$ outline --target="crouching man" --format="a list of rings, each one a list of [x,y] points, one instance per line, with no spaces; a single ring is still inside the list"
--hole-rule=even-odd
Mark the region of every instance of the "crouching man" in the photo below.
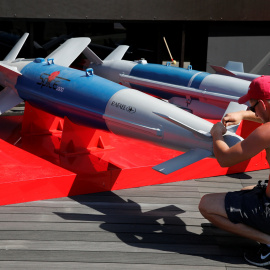
[[[228,114],[223,119],[223,123],[218,123],[214,125],[211,131],[213,139],[213,148],[216,159],[222,167],[229,167],[243,161],[251,158],[263,150],[266,149],[268,163],[270,163],[270,76],[261,76],[252,81],[247,94],[241,97],[238,102],[242,104],[249,101],[250,105],[249,110]],[[205,195],[201,200],[199,207],[201,214],[213,224],[222,229],[256,241],[260,243],[260,248],[253,252],[245,253],[244,258],[250,263],[257,266],[264,266],[270,264],[270,187],[266,184],[259,183],[257,186],[244,189],[240,191]],[[251,133],[246,139],[230,148],[224,141],[223,135],[226,131],[227,126],[239,123],[242,120],[249,120],[264,123]]]

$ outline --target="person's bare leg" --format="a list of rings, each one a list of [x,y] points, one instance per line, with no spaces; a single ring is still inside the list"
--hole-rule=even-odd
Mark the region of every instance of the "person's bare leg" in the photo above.
[[[235,224],[229,220],[225,210],[225,197],[226,193],[218,193],[214,194],[208,194],[204,196],[201,200],[199,205],[199,209],[202,215],[213,224],[218,227],[229,232],[257,241],[264,244],[270,244],[270,235],[261,232],[251,227],[241,223]]]

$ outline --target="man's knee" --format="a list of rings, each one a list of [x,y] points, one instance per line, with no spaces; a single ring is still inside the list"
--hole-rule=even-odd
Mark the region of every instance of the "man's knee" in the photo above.
[[[226,216],[225,205],[225,199],[226,193],[214,193],[210,194],[207,194],[202,197],[200,202],[199,205],[199,210],[204,217],[209,215],[216,214],[223,216]]]
[[[208,207],[209,209],[209,198],[210,194],[206,194],[208,195],[204,195],[201,199],[198,207],[200,212],[201,212],[202,215],[205,215],[207,212]]]

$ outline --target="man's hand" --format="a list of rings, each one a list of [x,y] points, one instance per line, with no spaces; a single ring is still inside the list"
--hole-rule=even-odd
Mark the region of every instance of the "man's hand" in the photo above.
[[[225,126],[220,122],[217,122],[219,123],[214,124],[210,132],[213,138],[214,137],[219,135],[223,135],[225,134],[227,130]]]
[[[243,112],[241,111],[237,112],[235,112],[226,114],[225,116],[222,120],[223,125],[226,127],[232,125],[236,125],[240,123],[243,119]]]

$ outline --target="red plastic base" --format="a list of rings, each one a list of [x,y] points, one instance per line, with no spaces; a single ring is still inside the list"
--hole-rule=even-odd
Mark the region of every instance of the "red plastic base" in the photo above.
[[[24,118],[20,116],[0,117],[1,128],[0,135],[0,147],[2,154],[0,188],[0,205],[74,195],[136,187],[157,184],[207,177],[264,169],[268,168],[264,151],[250,160],[229,168],[221,168],[215,159],[207,158],[169,175],[164,175],[153,170],[153,166],[179,155],[178,151],[171,150],[140,141],[122,137],[103,131],[75,125],[67,119],[61,119],[34,108],[26,103]],[[244,122],[239,129],[239,134],[245,138],[257,125],[250,122]]]

